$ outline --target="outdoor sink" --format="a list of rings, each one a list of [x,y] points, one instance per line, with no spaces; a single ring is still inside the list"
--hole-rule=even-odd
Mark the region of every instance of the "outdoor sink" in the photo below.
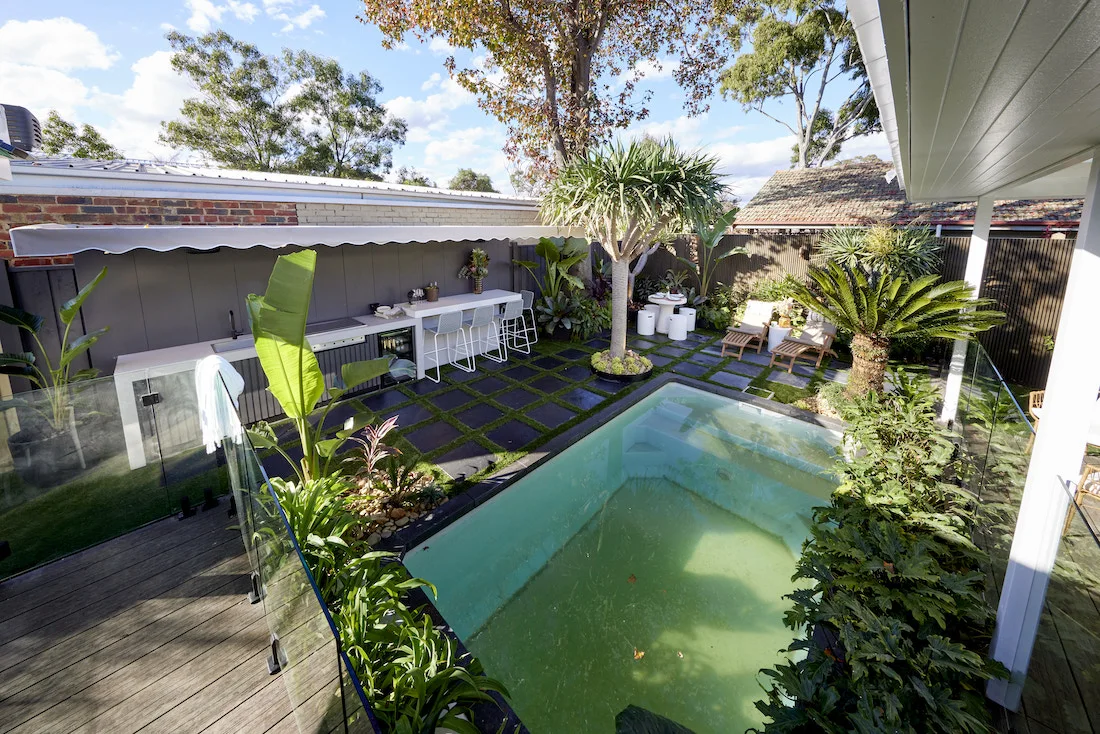
[[[216,353],[223,353],[253,347],[255,343],[251,337],[246,337],[234,340],[226,341],[212,344],[213,348]]]

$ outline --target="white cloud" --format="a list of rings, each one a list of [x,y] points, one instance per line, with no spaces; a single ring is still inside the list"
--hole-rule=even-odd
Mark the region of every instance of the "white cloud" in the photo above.
[[[446,131],[436,131],[427,135],[420,160],[410,161],[414,168],[423,172],[439,185],[445,187],[460,168],[469,168],[489,175],[496,189],[510,192],[508,161],[502,150],[504,139],[503,127],[495,126],[477,126],[468,128]],[[402,161],[397,161],[396,169],[402,165]]]
[[[224,15],[228,10],[236,19],[246,22],[252,22],[259,13],[259,9],[252,3],[239,0],[228,0],[227,5],[217,5],[211,0],[186,0],[185,6],[191,13],[187,21],[188,28],[197,33],[206,33],[212,31],[215,25],[221,23]]]
[[[432,37],[429,43],[428,47],[431,52],[442,55],[454,53],[455,48],[442,38],[438,37]]]
[[[24,21],[9,20],[0,27],[0,48],[5,59],[12,63],[64,71],[83,68],[96,69],[107,69],[119,58],[119,54],[114,52],[99,40],[97,33],[65,16],[51,19]]]
[[[449,77],[440,79],[436,86],[440,91],[421,100],[417,100],[407,96],[402,96],[383,103],[390,114],[405,120],[408,125],[407,138],[409,142],[425,142],[431,138],[431,134],[443,128],[449,121],[449,112],[474,102],[474,96]]]
[[[166,22],[162,22],[159,26],[162,31],[169,32],[176,30],[176,26],[170,23]]]
[[[252,2],[241,2],[238,0],[229,0],[228,5],[230,10],[237,19],[247,22],[252,22],[258,15],[260,11]]]
[[[679,66],[679,61],[671,58],[663,58],[655,60],[645,59],[640,61],[631,68],[620,73],[616,79],[617,85],[621,86],[631,79],[638,78],[650,81],[671,78]]]
[[[276,20],[283,21],[285,25],[279,31],[283,33],[287,33],[296,29],[303,30],[307,28],[316,21],[326,17],[325,11],[317,4],[313,4],[303,12],[294,15],[290,10],[298,4],[293,0],[264,0],[264,9],[268,16]]]
[[[442,163],[457,161],[469,161],[485,154],[486,150],[483,144],[487,142],[495,149],[499,150],[502,141],[498,130],[491,128],[478,126],[454,131],[433,139],[424,146],[424,164],[429,167],[435,167]]]
[[[56,109],[61,116],[71,120],[76,114],[76,108],[87,102],[89,90],[80,80],[55,69],[19,64],[0,60],[0,76],[2,80],[3,98],[5,102],[28,108],[44,125],[49,110]]]
[[[873,154],[888,162],[892,160],[889,144],[885,133],[880,132],[874,134],[863,136],[847,141],[842,147],[841,152],[838,158],[842,160],[849,158]]]
[[[441,74],[434,71],[426,81],[421,84],[420,90],[427,91],[439,86],[442,80]]]

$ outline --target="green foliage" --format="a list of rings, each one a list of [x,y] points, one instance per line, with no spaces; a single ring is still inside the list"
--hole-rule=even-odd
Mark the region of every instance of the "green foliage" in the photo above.
[[[755,110],[784,125],[796,137],[795,167],[819,166],[834,157],[844,141],[881,130],[879,115],[847,9],[834,0],[807,2],[800,0],[764,0],[738,6],[727,18],[724,30],[738,54],[734,65],[721,72],[722,95],[741,103],[746,110]],[[834,97],[838,79],[849,78],[840,82],[855,88],[842,100],[836,114],[823,106],[824,96]],[[765,111],[765,105],[788,102],[796,112],[792,122],[781,120]],[[751,51],[741,51],[745,44],[751,44]]]
[[[711,328],[717,330],[724,330],[730,326],[735,312],[741,300],[736,289],[718,283],[711,296],[698,307],[697,319]]]
[[[881,225],[868,228],[840,228],[829,230],[822,239],[818,252],[818,256],[849,268],[861,268],[886,275],[901,276],[913,279],[936,272],[940,266],[942,246],[928,227],[897,228]]]
[[[7,352],[0,355],[0,374],[24,377],[37,388],[45,391],[48,412],[39,411],[56,432],[69,427],[72,384],[95,378],[99,371],[91,368],[73,371],[73,361],[88,351],[110,328],[106,327],[81,335],[70,341],[70,332],[83,304],[108,273],[105,266],[92,280],[84,285],[75,296],[60,307],[58,315],[64,330],[61,335],[60,350],[56,365],[52,362],[39,334],[44,318],[10,306],[0,304],[0,322],[9,324],[29,333],[37,346],[45,362],[44,369],[37,364],[37,358],[33,352]],[[37,411],[36,403],[26,403]]]
[[[542,259],[546,274],[540,281],[538,263],[531,261],[514,260],[514,264],[526,268],[538,284],[541,295],[555,299],[564,291],[583,289],[584,284],[580,277],[569,272],[572,268],[586,259],[589,255],[588,242],[582,238],[571,237],[563,238],[553,238],[541,237],[536,247],[536,255]]]
[[[639,303],[646,303],[649,297],[661,290],[662,282],[655,277],[643,274],[635,278],[633,292],[633,300]]]
[[[759,279],[754,282],[747,297],[751,299],[769,302],[779,302],[793,297],[797,288],[801,284],[799,280],[789,273],[779,277],[771,277]]]
[[[735,247],[721,253],[717,251],[723,237],[738,213],[738,208],[731,208],[723,214],[711,225],[704,217],[697,217],[694,224],[697,250],[697,256],[694,260],[678,256],[677,259],[686,265],[695,277],[699,288],[699,296],[704,300],[709,297],[716,268],[720,261],[734,255],[747,254],[747,248]]]
[[[581,298],[576,301],[572,316],[571,338],[575,341],[585,341],[597,335],[611,327],[611,314],[610,303],[606,301],[601,302],[593,298]]]
[[[679,293],[686,282],[689,275],[688,271],[675,271],[670,269],[667,270],[663,280],[663,285],[669,293]]]
[[[425,174],[418,171],[411,167],[403,166],[396,172],[396,179],[399,184],[410,186],[435,187],[435,183]]]
[[[591,363],[593,367],[605,373],[617,375],[634,375],[641,374],[651,371],[653,367],[651,360],[644,356],[629,349],[624,357],[612,357],[609,350],[593,353],[591,357]]]
[[[448,188],[454,190],[461,190],[496,193],[497,191],[493,186],[489,175],[476,172],[469,168],[460,168],[456,174],[449,182]]]
[[[85,123],[78,131],[75,125],[63,119],[56,110],[51,110],[42,131],[42,151],[48,155],[86,159],[111,160],[124,158],[123,153],[105,140],[97,129],[91,125]]]
[[[544,296],[535,303],[534,308],[538,323],[543,326],[546,333],[552,335],[559,327],[566,330],[573,330],[574,321],[581,299],[571,292],[559,292],[556,297]]]
[[[982,519],[975,498],[950,482],[956,467],[950,436],[935,424],[936,393],[926,381],[900,372],[894,375],[895,392],[889,395],[870,394],[841,406],[849,425],[844,441],[850,461],[837,463],[842,481],[828,506],[819,508],[795,575],[802,587],[788,596],[795,603],[784,620],[799,636],[788,649],[797,660],[762,672],[770,682],[757,706],[769,719],[765,732],[905,732],[915,734],[993,731],[983,693],[986,680],[1006,674],[1003,667],[985,657],[994,615],[985,598],[987,556],[969,540],[974,527]]]

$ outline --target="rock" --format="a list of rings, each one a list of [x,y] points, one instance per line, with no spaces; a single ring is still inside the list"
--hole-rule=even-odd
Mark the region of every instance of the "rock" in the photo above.
[[[394,520],[404,518],[407,514],[405,510],[401,508],[393,508],[389,514],[391,518],[396,519]]]
[[[387,529],[388,530],[384,530],[381,534],[381,538],[385,539],[391,537],[392,533],[393,532]]]
[[[409,517],[402,517],[396,521],[396,527],[402,527],[409,523]]]
[[[367,544],[373,546],[377,544],[382,538],[381,534],[374,532],[369,535],[366,540]]]
[[[409,513],[408,517],[412,520],[416,520],[420,517],[420,513],[415,511],[410,513]]]

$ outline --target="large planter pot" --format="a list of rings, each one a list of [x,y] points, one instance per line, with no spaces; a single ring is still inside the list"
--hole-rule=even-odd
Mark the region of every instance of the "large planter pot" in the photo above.
[[[8,439],[8,444],[12,457],[15,471],[25,483],[39,487],[52,487],[69,481],[81,471],[79,454],[71,433],[67,431],[57,432],[37,432],[25,429],[12,434]]]
[[[590,365],[593,372],[600,377],[607,380],[623,383],[632,383],[641,381],[649,378],[653,373],[652,368],[645,372],[638,374],[631,375],[625,374],[617,374],[605,372]]]

